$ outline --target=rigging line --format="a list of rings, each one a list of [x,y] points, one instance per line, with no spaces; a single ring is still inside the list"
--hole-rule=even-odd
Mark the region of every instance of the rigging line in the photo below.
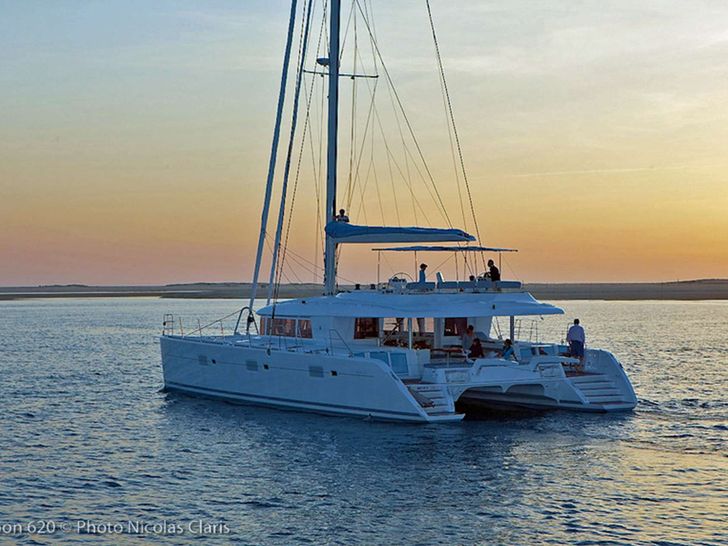
[[[370,167],[373,173],[374,178],[378,204],[381,217],[381,221],[382,225],[385,225],[385,216],[380,187],[378,176],[376,168],[376,164],[374,160],[374,133],[372,130],[371,137]]]
[[[402,225],[397,194],[398,194],[395,183],[394,172],[392,166],[393,159],[381,122],[376,104],[373,102],[375,113],[382,137],[383,144],[387,150],[386,156],[387,160],[387,170],[392,191],[392,195],[396,219],[398,227]],[[365,0],[365,9],[364,20],[371,23],[370,42],[373,37],[376,41],[376,29],[372,0],[367,4]],[[385,223],[385,217],[378,180],[375,162],[373,166],[380,210],[383,226]],[[376,49],[371,47],[373,70],[374,74],[379,75],[379,66]],[[374,154],[375,147],[374,142],[375,132],[371,131],[371,162],[374,162]],[[399,123],[395,109],[395,117]],[[376,79],[375,84],[380,80]],[[391,90],[390,92],[390,101],[391,99]]]
[[[323,143],[323,130],[325,118],[325,109],[326,95],[324,85],[321,85],[321,100],[319,140],[319,155],[318,160],[319,176],[323,177],[323,167],[322,163],[323,159],[323,152],[324,148]],[[321,233],[322,232],[324,220],[322,216],[321,195],[321,190],[323,186],[323,179],[317,189],[317,218],[318,224],[317,237],[319,237],[320,243],[320,250],[317,245],[315,249],[317,256],[317,261],[319,256],[323,257],[325,250],[324,238]]]
[[[397,193],[394,178],[394,173],[392,167],[392,161],[389,153],[386,154],[387,159],[388,169],[390,179],[390,183],[392,188],[393,200],[397,221],[397,225],[401,227],[402,225],[400,216],[399,211],[399,207],[397,197]],[[385,145],[386,147],[386,140]]]
[[[365,149],[367,143],[367,139],[375,97],[377,86],[376,80],[372,89],[370,85],[370,90],[372,94],[372,98],[362,139],[361,149],[358,157],[354,181],[354,189],[359,188],[360,200],[357,215],[362,211],[365,219],[365,223],[368,224],[367,212],[365,199],[366,189],[370,178],[371,166],[370,162],[363,184],[359,184],[360,177],[361,165]],[[372,130],[372,136],[374,133]]]
[[[414,192],[411,182],[407,178],[396,160],[391,150],[385,134],[377,108],[375,106],[375,119],[376,117],[387,155],[389,161],[390,159],[390,172],[391,170],[391,163],[393,163],[402,179],[409,191],[414,204],[419,208],[428,224],[430,223],[427,214],[417,198]],[[396,190],[394,186],[394,178],[392,178],[393,191],[395,195],[395,204],[396,202]]]
[[[417,216],[417,210],[414,203],[414,194],[412,188],[412,179],[409,167],[409,161],[407,151],[407,147],[398,113],[392,93],[391,86],[388,89],[389,96],[394,116],[397,126],[403,151],[404,167],[404,171],[406,174],[405,180],[410,191],[410,195],[413,200],[412,203],[413,208],[414,224],[419,224]],[[426,185],[431,197],[435,199],[432,195],[432,193]],[[429,222],[426,218],[426,221],[429,225]]]
[[[522,278],[516,273],[515,269],[511,266],[509,262],[505,257],[501,256],[501,260],[511,272],[513,276],[512,278],[518,279]]]
[[[306,114],[299,152],[297,158],[297,165],[292,198],[287,225],[285,242],[281,259],[277,264],[274,260],[271,269],[271,283],[269,287],[269,301],[272,295],[270,289],[274,287],[275,297],[277,301],[280,287],[280,277],[282,273],[286,256],[286,249],[295,199],[295,191],[297,187],[307,130],[309,126],[311,103],[310,95],[306,100]],[[309,35],[311,10],[309,9],[305,30],[305,39],[296,82],[296,91],[293,122],[297,119],[298,107],[298,100],[300,93],[300,87],[304,74],[305,56]],[[288,180],[288,175],[284,179],[284,185],[282,191],[278,230],[276,234],[276,246],[274,251],[278,252],[280,245],[280,239],[285,211],[284,207]],[[294,134],[292,130],[289,145],[286,167],[286,175],[289,174]],[[312,80],[310,93],[313,93],[315,79]],[[272,267],[278,265],[277,271]],[[309,8],[312,1],[309,0]],[[275,273],[275,284],[273,277]]]
[[[465,184],[478,240],[481,241],[480,232],[477,218],[474,207],[470,186],[465,167],[463,155],[454,115],[450,96],[439,46],[436,33],[430,4],[430,0],[426,0],[426,4],[430,26],[431,28],[441,80],[447,102],[447,106],[450,118],[463,176],[463,179]],[[484,269],[485,267],[485,258],[481,252]]]
[[[318,152],[317,173],[314,177],[316,198],[316,225],[314,241],[314,256],[315,264],[318,265],[318,259],[324,255],[324,240],[322,236],[323,226],[322,210],[321,201],[322,201],[321,192],[323,184],[320,178],[323,174],[323,168],[322,164],[323,156],[323,131],[325,123],[325,102],[326,96],[324,88],[325,86],[321,84],[321,99],[319,111]],[[322,56],[322,38],[326,30],[326,16],[328,4],[328,0],[324,0],[322,9],[323,15],[318,39],[317,50],[317,58]],[[313,139],[311,139],[312,156],[314,154],[313,147]],[[314,282],[318,281],[314,272]],[[313,157],[314,165],[316,167],[316,159]],[[323,75],[320,80],[323,82]]]
[[[378,88],[378,79],[375,79],[373,83],[367,80],[366,82],[371,98],[363,133],[361,137],[361,146],[356,163],[356,168],[354,171],[354,176],[353,187],[351,187],[347,202],[347,209],[351,208],[351,201],[359,180],[360,168],[367,142],[367,137],[370,128],[372,112],[375,107],[376,91]],[[362,70],[365,71],[363,59],[359,53],[359,59],[362,64]]]
[[[391,170],[391,166],[393,163],[402,180],[409,191],[413,204],[417,206],[425,217],[425,221],[429,224],[430,222],[424,209],[415,195],[411,181],[408,180],[394,156],[384,133],[384,129],[380,122],[379,125],[379,130],[382,136],[382,140],[384,141],[384,149],[387,153],[387,160],[389,161],[390,169],[390,175],[392,174]],[[392,178],[392,190],[395,196],[395,205],[397,204],[397,200],[396,196],[397,192],[394,182],[394,178]],[[397,219],[399,222],[399,207],[397,207]],[[379,122],[379,116],[375,109],[377,120]]]
[[[273,253],[272,244],[270,241],[270,237],[266,234],[265,241],[266,244],[270,253],[272,254]],[[291,283],[291,282],[290,278],[286,275],[284,273],[284,279],[287,283]]]
[[[315,78],[312,78],[311,87],[309,94],[305,116],[304,127],[302,132],[300,149],[298,155],[296,170],[291,200],[284,241],[282,248],[283,251],[280,263],[281,267],[285,261],[288,250],[288,242],[290,234],[294,207],[297,194],[298,183],[300,178],[301,167],[306,136],[310,122],[310,113],[313,93],[315,88]],[[279,283],[276,283],[275,294],[275,298],[278,299],[279,289]],[[301,73],[303,73],[303,63],[301,66]]]
[[[318,261],[318,253],[319,239],[322,226],[320,209],[321,201],[321,183],[319,178],[322,172],[317,168],[317,161],[316,152],[314,146],[314,139],[313,136],[309,139],[315,195],[315,213],[316,221],[314,233],[314,259]],[[322,125],[322,116],[316,116],[319,120],[319,151],[321,148],[320,144]],[[314,270],[313,282],[317,283],[316,273]],[[313,81],[311,85],[315,85],[316,76],[312,76]],[[312,97],[311,104],[318,104]],[[312,127],[311,133],[314,133]]]
[[[340,65],[343,58],[345,48],[350,26],[354,12],[354,4],[352,3],[349,14],[347,19],[347,23],[343,34],[341,47],[340,45],[339,59]]]
[[[411,178],[409,172],[407,160],[407,156],[405,153],[405,171],[403,171],[396,159],[388,142],[387,138],[376,103],[373,102],[375,118],[377,122],[382,139],[384,145],[388,155],[388,159],[392,161],[409,191],[416,219],[416,207],[419,207],[425,217],[426,222],[429,223],[426,212],[415,196]],[[400,136],[405,150],[407,149],[403,134],[401,132],[401,126],[398,125],[400,130]],[[394,180],[392,179],[394,199],[396,203],[396,190],[394,186]],[[426,188],[434,201],[434,196],[427,185]],[[394,110],[396,119],[396,110]],[[390,95],[391,98],[391,90]]]
[[[386,253],[381,253],[382,257],[384,260],[386,265],[389,269],[390,273],[390,275],[394,275],[396,272],[395,268],[393,268],[387,257],[387,253],[385,252]]]
[[[306,123],[301,141],[301,147],[299,152],[296,176],[298,178],[300,170],[300,166],[303,154],[303,150],[306,140],[306,131],[310,123],[310,117],[311,105],[313,104],[312,97],[315,86],[315,76],[311,81],[311,91],[303,94],[306,101]],[[309,1],[309,10],[305,36],[306,36],[300,66],[300,73],[302,78],[304,90],[308,88],[305,82],[305,73],[303,70],[305,63],[306,50],[310,34],[310,22],[311,14],[316,7],[310,7],[311,2]],[[320,186],[316,172],[315,156],[313,146],[313,139],[310,138],[312,163],[313,163],[314,181],[316,188],[317,203],[320,202]],[[325,25],[325,11],[327,2],[324,1],[323,10],[324,8],[324,15],[318,35],[317,49],[317,53],[321,52],[321,47],[323,32]],[[321,214],[320,207],[316,207],[316,219],[317,223],[316,238],[318,238],[320,229],[321,219]],[[287,183],[290,166],[292,139],[289,143],[289,154],[287,158],[285,183]],[[298,87],[296,93],[296,99],[298,100],[300,84],[297,80]],[[271,269],[271,286],[273,286],[273,269]],[[277,232],[279,244],[280,246],[280,234]],[[293,206],[289,212],[292,217],[293,211]],[[294,113],[297,113],[297,100]],[[276,298],[279,290],[276,287]],[[281,207],[281,215],[285,211]],[[317,251],[313,255],[318,256]],[[280,282],[280,274],[277,281]],[[315,243],[318,246],[317,240]],[[283,268],[280,272],[283,273]],[[319,174],[321,170],[319,167]],[[283,208],[283,201],[281,204]]]
[[[297,125],[301,86],[303,81],[305,62],[310,35],[310,25],[313,0],[303,4],[301,33],[299,41],[299,60],[295,84],[294,99],[292,109],[291,125],[284,169],[284,173],[281,191],[280,202],[273,254],[270,271],[267,301],[269,305],[273,291],[273,284],[275,277],[276,263],[279,251],[284,219],[288,184]],[[310,100],[307,100],[307,111],[306,125],[308,125],[308,114],[310,110]],[[299,155],[299,165],[301,159]],[[303,139],[305,141],[305,132]]]
[[[255,299],[258,285],[262,254],[264,246],[264,240],[267,229],[269,212],[277,154],[281,124],[283,115],[287,78],[295,25],[297,0],[291,1],[291,7],[280,86],[276,112],[276,120],[274,125],[273,140],[271,146],[263,208],[261,215],[261,224],[254,267],[249,306],[252,310]],[[248,333],[252,315],[249,315],[246,329]]]
[[[361,212],[363,212],[364,222],[365,220],[365,225],[369,225],[366,206],[365,201],[365,193],[369,178],[370,171],[368,170],[363,184],[359,184],[358,187],[360,196],[359,207],[357,212],[357,216]]]
[[[451,260],[452,260],[456,253],[452,253],[454,254],[450,255],[432,269],[437,272],[440,268],[441,267]]]
[[[438,205],[437,195],[432,190],[423,176],[417,165],[414,155],[410,152],[402,128],[402,124],[400,120],[400,113],[395,102],[392,84],[387,88],[393,115],[396,123],[403,151],[404,165],[404,171],[397,165],[409,189],[412,202],[415,224],[419,223],[417,216],[417,208],[414,202],[414,192],[411,172],[409,166],[411,158],[414,167],[423,182],[428,193],[438,211],[448,223],[447,212]],[[423,212],[427,224],[432,225],[421,205],[417,204]],[[386,137],[382,128],[382,136],[386,141]]]
[[[356,127],[357,83],[356,78],[352,78],[351,107],[350,133],[349,154],[349,162],[348,181],[346,197],[347,209],[349,209],[351,201],[353,197],[353,179],[354,161],[356,154]],[[353,60],[353,65],[352,74],[357,74],[357,54],[358,50],[357,35],[356,14],[352,6],[354,43]]]
[[[386,150],[387,168],[392,195],[392,202],[394,206],[395,215],[398,226],[402,226],[398,196],[393,166],[393,162],[405,182],[408,181],[395,159],[390,147],[386,134],[384,131],[378,109],[375,102],[373,104],[375,117],[379,128],[382,139],[382,143]],[[373,35],[376,41],[376,30],[375,21],[373,15],[373,4],[370,0],[368,10],[364,17],[365,23],[371,21],[370,42]],[[375,48],[372,44],[371,52],[372,56],[373,70],[375,74],[379,75],[379,62]],[[391,94],[391,89],[389,93],[390,98],[400,134],[400,138],[403,138],[401,127]],[[380,212],[382,216],[382,223],[385,224],[384,213],[383,207],[381,201],[381,194],[378,194],[380,206]],[[374,140],[375,134],[372,130],[372,162],[374,153]],[[416,201],[411,188],[411,179],[408,186],[414,201]],[[424,215],[427,222],[427,216],[419,203],[417,203]],[[373,168],[376,176],[376,163]],[[377,183],[377,190],[379,193],[379,186]],[[368,5],[365,2],[365,11]],[[378,83],[378,79],[374,82]]]
[[[319,179],[321,172],[321,165],[319,160],[318,165],[318,170],[317,167],[316,157],[313,142],[313,137],[309,141],[311,150],[312,160],[312,166],[314,182],[317,193],[318,193],[320,180]],[[319,120],[319,145],[323,139],[323,107],[323,98],[322,100],[322,104],[320,111],[321,116]],[[322,26],[319,31],[317,46],[317,58],[321,51],[321,43],[323,31],[323,20],[322,22]],[[308,108],[312,103],[312,98],[308,94],[304,94]],[[326,7],[326,1],[324,4],[324,10]],[[303,87],[306,88],[305,82]],[[304,74],[304,82],[305,80],[305,72]],[[312,81],[311,85],[315,85]],[[313,132],[313,127],[311,131]]]
[[[293,251],[292,249],[288,248],[287,253],[296,258],[297,263],[301,264],[302,263],[307,265],[305,266],[311,266],[318,270],[323,271],[324,267],[319,266],[315,264],[309,260],[304,256]],[[339,277],[343,280],[347,282],[354,283],[351,279],[346,278],[339,275],[336,276]]]
[[[354,179],[352,191],[352,194],[358,183],[360,168],[364,152],[371,123],[371,119],[375,103],[377,85],[376,80],[371,90],[371,99],[361,141],[362,141],[361,148],[359,152],[354,173]],[[347,204],[347,209],[350,208],[351,204],[352,195],[350,195]]]
[[[442,78],[438,78],[439,80],[444,109],[446,126],[448,135],[452,161],[453,169],[455,176],[459,206],[463,222],[462,228],[466,231],[468,231],[468,222],[466,217],[465,208],[463,200],[463,194],[461,186],[460,174],[457,162],[451,124],[447,111],[446,93],[442,82]]]
[[[292,254],[289,255],[290,259],[297,264],[297,265],[305,270],[310,273],[315,273],[315,270],[313,269],[302,261],[301,259],[297,257]],[[287,267],[291,268],[287,264]]]
[[[380,186],[379,179],[377,172],[376,164],[374,160],[375,142],[375,132],[372,130],[370,134],[371,138],[370,149],[370,162],[374,178],[382,226],[386,223],[384,210]],[[365,0],[364,5],[365,12],[364,19],[371,22],[373,34],[376,39],[376,29],[374,25],[373,11],[373,7],[370,0],[368,2]],[[376,54],[373,47],[371,49],[373,73],[378,76],[378,67]],[[375,82],[374,90],[376,91],[377,87],[378,78]]]
[[[417,139],[413,128],[405,111],[400,97],[395,87],[388,69],[384,61],[375,39],[368,21],[365,19],[364,21],[374,47],[381,63],[386,78],[391,88],[393,94],[402,113],[403,118],[417,150],[419,156],[424,166],[437,197],[437,201],[442,209],[442,212],[449,227],[453,227],[441,197],[433,176],[425,158],[418,140]],[[359,0],[354,0],[361,13],[363,13]]]

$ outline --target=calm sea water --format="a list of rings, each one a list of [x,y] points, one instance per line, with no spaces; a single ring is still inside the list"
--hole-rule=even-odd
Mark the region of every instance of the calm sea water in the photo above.
[[[235,311],[236,301],[129,299],[80,299],[0,302],[0,519],[0,542],[55,544],[62,542],[156,543],[345,544],[727,544],[728,536],[728,302],[561,302],[568,315],[536,322],[543,339],[562,340],[568,319],[578,315],[586,329],[590,345],[610,348],[621,358],[641,400],[636,412],[624,415],[585,415],[560,412],[514,417],[498,417],[446,426],[393,425],[245,407],[160,393],[161,373],[157,336],[164,311],[184,315],[189,326]],[[53,522],[57,532],[49,536],[16,532],[40,521]],[[147,536],[128,534],[130,522],[147,526]],[[91,524],[101,534],[124,528],[127,534],[81,535]],[[522,324],[522,331],[535,337],[535,326]]]

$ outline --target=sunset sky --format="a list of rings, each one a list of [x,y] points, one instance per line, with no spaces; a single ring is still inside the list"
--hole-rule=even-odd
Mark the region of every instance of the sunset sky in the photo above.
[[[290,3],[279,0],[105,0],[0,0],[0,286],[61,283],[128,284],[247,280],[251,279]],[[724,1],[595,1],[591,2],[431,0],[483,244],[518,248],[520,253],[508,256],[504,275],[530,281],[641,281],[728,277],[728,3]],[[380,48],[454,224],[463,227],[434,53],[424,0],[372,1]],[[372,179],[351,207],[354,222],[408,224],[415,222],[409,191],[402,186],[395,205],[385,160],[378,160],[379,199]],[[310,150],[304,156],[289,248],[315,262],[315,193]],[[366,248],[346,247],[341,255],[341,277],[360,283],[375,280],[375,255]],[[342,187],[348,176],[352,81],[342,79]],[[430,225],[444,224],[423,185],[416,191]],[[412,258],[390,258],[383,275],[402,269],[414,274]],[[288,280],[312,281],[312,273],[289,262]],[[358,113],[367,118],[367,83],[358,80]],[[389,96],[380,88],[381,115],[393,119]],[[310,128],[318,148],[318,101]],[[434,266],[447,256],[417,256]],[[455,274],[452,261],[440,267],[448,278]],[[402,144],[392,124],[391,143]],[[361,19],[358,40],[365,42]]]

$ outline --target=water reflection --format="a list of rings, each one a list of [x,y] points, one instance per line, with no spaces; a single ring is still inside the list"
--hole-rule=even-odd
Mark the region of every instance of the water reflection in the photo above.
[[[623,361],[641,399],[634,414],[597,415],[560,412],[496,417],[444,426],[397,425],[255,408],[160,393],[159,347],[153,341],[165,311],[210,320],[234,310],[235,301],[99,300],[0,302],[0,328],[4,341],[0,404],[3,453],[0,459],[0,520],[9,521],[43,517],[72,521],[76,518],[221,521],[230,525],[236,540],[254,544],[324,543],[521,544],[531,543],[726,544],[728,393],[727,356],[728,304],[560,302],[570,316],[580,316],[593,346],[610,346]],[[544,339],[561,339],[566,321],[542,322],[539,334]],[[231,537],[205,536],[202,542],[230,543]],[[76,542],[97,542],[98,536],[72,536]],[[161,536],[154,540],[177,545],[179,537]]]

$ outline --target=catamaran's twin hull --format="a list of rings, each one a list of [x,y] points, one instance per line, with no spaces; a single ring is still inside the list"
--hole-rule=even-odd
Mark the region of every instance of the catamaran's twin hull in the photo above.
[[[381,420],[424,422],[431,420],[407,389],[385,364],[369,359],[274,350],[269,352],[265,349],[193,340],[164,335],[161,339],[162,360],[165,388],[167,390],[243,403],[327,414],[344,415]]]
[[[622,411],[632,409],[637,402],[630,384],[616,359],[607,351],[592,352],[592,365],[602,371],[570,377],[558,377],[542,377],[538,371],[488,366],[474,366],[464,383],[450,384],[446,378],[453,370],[445,370],[441,381],[405,385],[384,362],[374,359],[336,355],[251,347],[245,345],[163,335],[161,343],[165,390],[241,403],[335,415],[343,415],[380,420],[407,422],[436,422],[461,420],[465,414],[455,411],[455,402],[465,408],[492,408],[565,409],[596,412]],[[440,401],[441,408],[427,404],[428,397]]]

